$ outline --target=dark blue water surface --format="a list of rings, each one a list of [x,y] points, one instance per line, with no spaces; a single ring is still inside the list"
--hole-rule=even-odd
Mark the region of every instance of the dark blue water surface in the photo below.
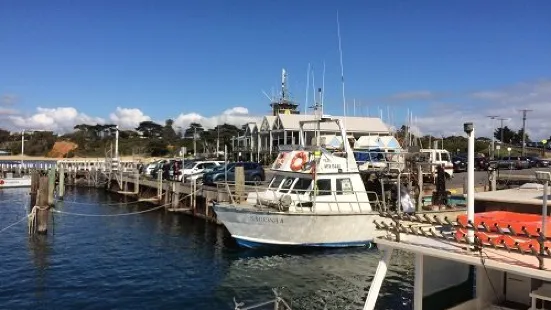
[[[159,211],[135,215],[111,217],[90,217],[55,214],[47,236],[28,237],[26,220],[0,233],[0,309],[234,309],[233,297],[247,306],[273,298],[272,288],[277,288],[294,309],[361,309],[379,258],[377,250],[362,249],[261,251],[238,248],[224,227],[186,216]],[[150,209],[152,204],[114,204],[125,199],[96,189],[68,188],[65,202],[57,203],[56,208],[62,211],[89,214],[120,214]],[[411,309],[413,268],[411,255],[395,255],[381,291],[377,309]],[[0,230],[23,218],[28,211],[29,189],[0,189]]]

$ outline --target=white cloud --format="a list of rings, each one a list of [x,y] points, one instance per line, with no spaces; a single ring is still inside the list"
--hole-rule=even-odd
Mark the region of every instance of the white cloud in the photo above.
[[[120,129],[132,129],[137,127],[140,122],[147,121],[151,120],[151,118],[143,113],[140,109],[134,108],[125,108],[117,107],[115,112],[111,113],[109,117],[111,121],[115,124],[119,125]]]
[[[174,125],[177,129],[179,127],[184,130],[188,127],[190,123],[194,122],[199,123],[206,128],[211,128],[225,123],[234,125],[239,126],[244,124],[248,122],[261,122],[261,117],[254,116],[250,115],[248,109],[244,107],[233,107],[226,110],[220,115],[208,117],[203,116],[197,113],[180,114],[174,121]]]
[[[62,133],[72,131],[75,125],[85,123],[89,124],[104,123],[103,118],[91,117],[85,114],[78,112],[75,108],[71,107],[45,108],[38,107],[35,114],[27,117],[23,116],[9,116],[9,119],[17,129],[36,130],[47,130]]]
[[[528,134],[534,141],[549,137],[551,133],[551,80],[544,80],[531,83],[523,83],[506,87],[501,89],[480,91],[469,94],[463,99],[467,101],[471,98],[470,103],[433,105],[428,114],[417,118],[416,124],[424,134],[444,135],[463,134],[463,123],[472,121],[475,125],[476,136],[482,136],[491,137],[494,129],[501,126],[499,120],[493,121],[486,116],[496,115],[502,118],[509,118],[503,124],[516,131],[522,127],[522,114],[519,109],[529,109],[533,111],[528,112],[526,125]]]

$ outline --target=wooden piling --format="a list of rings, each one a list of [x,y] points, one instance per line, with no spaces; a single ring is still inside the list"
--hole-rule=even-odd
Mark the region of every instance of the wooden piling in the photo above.
[[[37,196],[39,188],[40,176],[39,172],[35,170],[32,174],[31,177],[31,181],[30,200],[30,207],[31,211],[32,209],[36,204],[37,200]]]
[[[244,194],[245,186],[245,180],[244,167],[242,166],[237,166],[239,167],[235,167],[235,195],[236,197],[235,199],[239,204]]]
[[[59,175],[58,192],[58,196],[60,200],[63,200],[64,198],[65,186],[65,174],[63,166],[62,165],[59,169]]]
[[[48,172],[47,181],[48,179],[47,196],[47,203],[49,206],[53,206],[55,202],[54,197],[55,184],[56,172],[55,167],[51,167]]]
[[[41,176],[39,182],[39,186],[38,190],[36,206],[38,206],[36,217],[37,221],[37,232],[41,234],[46,234],[48,227],[49,201],[49,186],[50,182],[48,176]]]
[[[417,179],[418,184],[419,192],[417,199],[416,211],[421,211],[423,203],[422,202],[424,193],[423,178],[422,166],[423,165],[419,164],[417,166],[417,173],[418,181]]]

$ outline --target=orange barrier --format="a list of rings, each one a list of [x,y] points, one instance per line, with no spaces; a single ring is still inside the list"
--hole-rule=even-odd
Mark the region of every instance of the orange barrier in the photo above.
[[[475,232],[475,234],[485,245],[500,244],[510,247],[517,247],[517,244],[523,251],[529,251],[532,247],[539,252],[539,243],[537,239],[524,236],[497,234],[498,230],[495,225],[497,224],[504,232],[509,232],[508,227],[512,228],[516,234],[524,234],[523,227],[533,237],[539,236],[538,231],[542,225],[542,215],[518,213],[503,211],[494,211],[492,212],[475,213],[474,224],[477,227],[483,223],[489,228],[490,232]],[[459,228],[456,232],[456,239],[463,239],[468,230]],[[547,220],[545,237],[551,237],[551,220],[548,216]],[[460,215],[457,220],[463,227],[467,225],[467,215]],[[551,248],[551,242],[547,241],[543,244],[547,247]]]

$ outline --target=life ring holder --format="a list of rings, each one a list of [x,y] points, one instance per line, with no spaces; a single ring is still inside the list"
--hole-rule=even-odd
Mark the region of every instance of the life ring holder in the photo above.
[[[308,158],[305,152],[298,152],[293,158],[290,165],[291,170],[296,172],[297,171],[302,170],[308,160]],[[298,162],[299,158],[301,160],[299,164]]]

